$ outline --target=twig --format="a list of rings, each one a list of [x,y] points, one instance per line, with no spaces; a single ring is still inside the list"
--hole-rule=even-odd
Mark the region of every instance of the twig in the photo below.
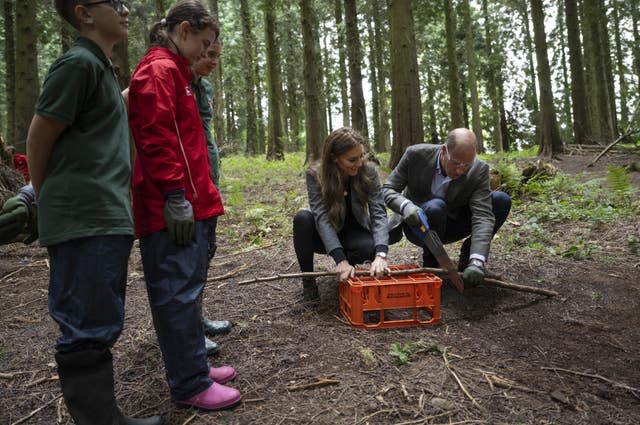
[[[275,242],[268,245],[262,246],[234,252],[229,254],[216,256],[216,260],[219,260],[234,256],[251,252],[255,251],[269,248],[277,244]]]
[[[448,416],[456,412],[457,410],[458,409],[454,410],[453,410],[441,413],[434,415],[424,417],[420,419],[403,422],[393,424],[395,425],[409,425],[425,423],[430,420],[439,418],[440,417],[444,416]]]
[[[182,425],[186,425],[193,421],[197,416],[197,413],[194,413],[194,414],[182,423]]]
[[[53,376],[42,378],[41,378],[26,385],[25,388],[29,388],[37,385],[43,383],[53,381],[58,381],[60,376],[56,375],[51,375]]]
[[[32,411],[31,413],[15,422],[14,422],[10,425],[17,425],[25,422],[35,415],[39,412],[47,407],[61,397],[62,397],[62,394],[59,394],[51,400],[46,403],[40,407]]]
[[[331,379],[322,378],[318,378],[315,382],[304,384],[288,386],[287,390],[291,391],[295,391],[308,389],[322,387],[330,385],[336,385],[340,383],[340,381]]]
[[[614,387],[621,388],[631,392],[634,396],[638,397],[636,393],[640,393],[640,389],[632,387],[626,384],[617,382],[609,379],[600,375],[595,374],[591,374],[583,372],[574,371],[562,368],[552,367],[542,367],[541,369],[545,370],[549,370],[568,373],[580,376],[588,377],[601,380],[610,384]]]
[[[469,398],[476,407],[480,407],[476,400],[472,397],[460,379],[451,367],[448,359],[446,355],[447,348],[446,350],[446,347],[443,351],[442,355],[445,363],[445,368],[449,371],[456,381],[465,395]]]
[[[558,292],[545,289],[512,283],[490,278],[485,278],[483,284],[487,286],[493,286],[517,291],[534,293],[544,295],[550,297],[557,296]],[[238,285],[245,285],[262,282],[273,281],[282,279],[301,278],[310,278],[330,276],[334,276],[336,272],[322,271],[317,272],[309,272],[299,273],[281,274],[273,276],[261,277],[246,280],[238,282]],[[396,270],[388,272],[387,275],[392,276],[398,276],[422,273],[431,273],[447,277],[447,274],[442,270],[444,269],[423,267],[414,269]],[[369,276],[369,270],[356,270],[356,276]]]
[[[365,422],[372,417],[383,413],[391,413],[395,411],[395,409],[383,409],[385,410],[380,410],[364,417],[357,421],[356,424],[360,424]]]
[[[211,282],[215,281],[224,280],[232,277],[244,270],[248,269],[250,264],[246,263],[237,267],[231,271],[223,275],[217,276],[212,277],[207,279],[207,282]]]

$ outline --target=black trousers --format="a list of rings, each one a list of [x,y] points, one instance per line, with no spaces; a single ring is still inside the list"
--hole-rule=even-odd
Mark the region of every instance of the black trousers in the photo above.
[[[312,272],[314,253],[323,254],[327,254],[324,245],[315,225],[315,220],[310,210],[300,210],[294,218],[293,225],[293,235],[294,247],[301,272]],[[352,265],[364,263],[366,261],[372,261],[375,256],[375,247],[372,234],[368,231],[358,226],[357,228],[343,228],[338,235],[348,261]]]

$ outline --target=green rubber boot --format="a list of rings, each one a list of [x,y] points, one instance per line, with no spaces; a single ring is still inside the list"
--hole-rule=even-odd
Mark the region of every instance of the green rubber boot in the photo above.
[[[210,320],[202,316],[202,323],[206,334],[211,336],[228,334],[231,330],[232,326],[231,322],[227,320]]]

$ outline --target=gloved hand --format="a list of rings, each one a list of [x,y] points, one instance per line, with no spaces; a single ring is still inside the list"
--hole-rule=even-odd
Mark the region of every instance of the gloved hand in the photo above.
[[[472,284],[479,284],[484,281],[485,273],[484,271],[483,262],[477,259],[473,259],[464,271],[462,275],[462,279],[467,283]]]
[[[195,226],[192,205],[185,198],[183,190],[165,194],[165,199],[164,216],[170,238],[175,245],[184,246],[191,244],[193,239]]]
[[[419,226],[421,223],[420,217],[419,217],[418,213],[420,209],[419,207],[412,203],[408,203],[403,207],[402,212],[403,218],[405,223],[410,226],[415,227]]]
[[[35,194],[31,186],[26,186],[21,188],[17,195],[7,200],[0,211],[0,244],[6,244],[16,241],[17,236],[23,233],[27,234],[23,241],[26,245],[37,239],[38,235],[37,230],[37,219],[35,199]]]

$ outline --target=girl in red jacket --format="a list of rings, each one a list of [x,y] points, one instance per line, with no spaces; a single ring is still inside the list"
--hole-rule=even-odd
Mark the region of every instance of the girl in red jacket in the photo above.
[[[224,213],[219,193],[211,180],[205,136],[190,83],[192,76],[190,65],[203,55],[207,48],[219,35],[218,25],[198,0],[181,0],[171,9],[167,17],[153,27],[150,37],[151,47],[138,65],[131,79],[129,90],[129,120],[137,151],[133,173],[133,207],[136,236],[140,238],[140,249],[154,324],[164,359],[168,383],[173,397],[180,404],[211,410],[223,409],[236,405],[242,397],[238,391],[222,384],[234,378],[237,372],[231,367],[210,368],[207,362],[203,333],[197,301],[206,281],[208,237],[212,219]]]

